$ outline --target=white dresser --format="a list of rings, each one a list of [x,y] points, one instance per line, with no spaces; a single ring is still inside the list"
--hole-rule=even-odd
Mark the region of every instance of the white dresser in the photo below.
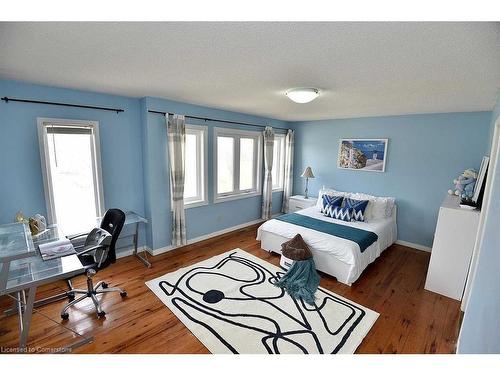
[[[289,211],[287,212],[293,212],[310,207],[314,206],[317,202],[317,198],[315,197],[308,197],[307,199],[302,195],[295,195],[290,197],[289,202]]]
[[[425,289],[438,293],[457,300],[461,300],[465,285],[477,233],[480,211],[461,208],[459,205],[459,197],[448,195],[443,202],[439,210],[439,214],[425,286]]]

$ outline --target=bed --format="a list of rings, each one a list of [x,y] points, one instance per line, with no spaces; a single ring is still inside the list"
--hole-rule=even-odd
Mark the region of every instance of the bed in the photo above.
[[[365,268],[379,257],[381,253],[395,242],[397,238],[396,211],[395,203],[391,208],[391,212],[383,217],[372,218],[365,222],[347,222],[324,216],[321,212],[321,204],[319,203],[315,206],[297,211],[296,214],[331,223],[354,227],[375,233],[378,237],[376,241],[362,251],[357,243],[352,241],[305,227],[276,219],[268,220],[259,227],[256,239],[261,241],[261,248],[270,252],[281,253],[281,244],[292,238],[299,232],[313,253],[317,269],[337,278],[339,282],[350,285],[358,279]],[[324,194],[320,192],[320,197]]]

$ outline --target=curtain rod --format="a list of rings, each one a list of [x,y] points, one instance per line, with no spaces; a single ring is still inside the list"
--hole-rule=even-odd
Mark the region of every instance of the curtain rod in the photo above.
[[[104,107],[85,105],[74,104],[54,102],[40,101],[36,100],[22,99],[4,97],[0,99],[4,101],[7,103],[10,101],[16,102],[29,103],[41,104],[61,106],[72,107],[91,109],[103,110],[108,111],[112,111],[117,113],[121,112],[125,112],[124,111],[123,109],[115,108]]]
[[[206,121],[218,122],[225,123],[243,125],[264,128],[266,127],[266,125],[254,124],[250,123],[225,120],[216,119],[204,117],[185,115],[186,118],[196,119]],[[153,113],[157,114],[166,115],[168,112],[149,110],[148,111],[149,113]],[[274,129],[288,130],[287,128],[275,127],[273,126]]]

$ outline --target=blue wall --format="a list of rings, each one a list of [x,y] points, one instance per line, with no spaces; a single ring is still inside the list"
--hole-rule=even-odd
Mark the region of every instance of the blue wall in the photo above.
[[[500,154],[497,154],[497,168],[493,177],[489,208],[486,212],[487,216],[484,223],[484,236],[477,263],[477,267],[463,321],[459,339],[458,353],[500,353],[500,275],[499,271],[500,261],[500,233],[499,229],[500,221]],[[500,97],[492,116],[492,130],[495,122],[500,116]]]
[[[99,121],[105,208],[116,207],[135,211],[146,216],[150,221],[145,230],[141,228],[140,243],[155,249],[169,246],[171,242],[171,219],[166,126],[164,116],[147,113],[148,109],[262,124],[287,128],[286,122],[154,98],[131,98],[37,85],[15,81],[0,80],[0,96],[27,98],[37,100],[63,102],[122,108],[125,112],[119,113],[77,108],[9,102],[0,102],[0,224],[13,221],[16,212],[21,209],[25,215],[30,216],[36,213],[46,214],[36,120],[37,117],[48,117]],[[188,239],[194,238],[259,219],[261,214],[261,196],[252,197],[228,202],[213,204],[213,191],[212,128],[216,126],[252,130],[257,128],[219,123],[208,123],[209,205],[186,210]],[[282,193],[273,193],[273,212],[278,213],[281,208]],[[124,234],[131,234],[131,227]]]
[[[100,122],[103,180],[106,207],[118,207],[134,210],[150,219],[151,223],[141,235],[142,242],[155,249],[171,245],[171,222],[166,132],[164,116],[147,113],[148,109],[262,124],[285,128],[292,127],[296,130],[294,193],[303,192],[303,180],[299,177],[305,165],[311,165],[317,178],[311,181],[310,192],[316,192],[323,185],[335,187],[339,189],[395,196],[398,200],[399,239],[428,246],[432,245],[432,240],[438,208],[453,178],[464,169],[469,167],[478,168],[481,158],[489,149],[491,112],[399,116],[292,123],[155,98],[131,98],[43,86],[13,81],[0,80],[0,95],[53,101],[70,102],[124,108],[125,112],[120,114],[94,110],[42,105],[0,102],[0,223],[10,222],[20,208],[27,215],[46,213],[36,125],[36,117],[49,117],[92,120]],[[188,239],[194,238],[259,219],[261,196],[213,204],[213,159],[209,151],[209,205],[186,210]],[[341,137],[358,137],[389,138],[388,159],[386,173],[376,173],[339,170],[336,166],[339,141]],[[209,129],[208,150],[212,150],[212,127],[217,126],[253,130],[256,128],[207,122]],[[273,213],[280,212],[282,193],[273,193]]]
[[[145,178],[146,208],[152,223],[151,232],[147,234],[149,246],[156,249],[170,245],[171,241],[170,186],[169,187],[167,141],[165,116],[150,113],[145,115],[147,120],[143,125],[144,142],[147,155],[144,159],[144,172],[150,176]],[[259,130],[254,127],[214,122],[205,122],[197,120],[188,119],[188,124],[208,126],[208,191],[209,205],[186,209],[187,236],[189,240],[194,238],[259,219],[261,215],[261,196],[257,196],[213,204],[214,191],[213,170],[213,127],[227,127],[246,130]],[[155,98],[145,98],[145,107],[151,110],[236,121],[248,122],[258,124],[287,128],[287,124],[281,121],[264,118]],[[273,213],[281,212],[282,193],[276,191],[273,195]]]
[[[294,194],[303,193],[304,181],[299,177],[306,166],[311,166],[316,178],[310,181],[310,194],[315,196],[322,185],[340,190],[362,192],[376,195],[396,197],[398,208],[398,237],[402,240],[426,246],[432,245],[438,210],[447,190],[453,186],[452,180],[466,168],[478,169],[482,158],[489,150],[491,112],[468,113],[432,114],[346,119],[303,122],[291,123],[296,132],[294,180]],[[382,173],[337,169],[339,142],[340,138],[389,138],[386,172]]]
[[[12,81],[0,80],[0,97],[6,96],[47,101],[64,102],[123,108],[126,112],[118,113],[88,109],[10,102],[0,101],[0,223],[12,222],[17,211],[21,209],[27,217],[39,212],[46,216],[46,208],[40,158],[37,128],[37,117],[61,118],[99,121],[105,208],[118,207],[144,214],[144,198],[142,168],[142,147],[140,125],[140,105],[137,99],[36,85]],[[144,240],[143,231],[139,238]]]

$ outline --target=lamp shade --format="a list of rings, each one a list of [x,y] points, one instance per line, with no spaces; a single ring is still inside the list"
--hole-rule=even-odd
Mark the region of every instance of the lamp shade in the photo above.
[[[302,104],[310,102],[317,98],[319,95],[319,90],[315,88],[298,88],[296,89],[291,89],[286,92],[286,96],[291,100],[296,103],[300,103]]]
[[[301,176],[301,177],[306,178],[315,178],[315,177],[312,171],[311,167],[308,166],[304,171]]]

